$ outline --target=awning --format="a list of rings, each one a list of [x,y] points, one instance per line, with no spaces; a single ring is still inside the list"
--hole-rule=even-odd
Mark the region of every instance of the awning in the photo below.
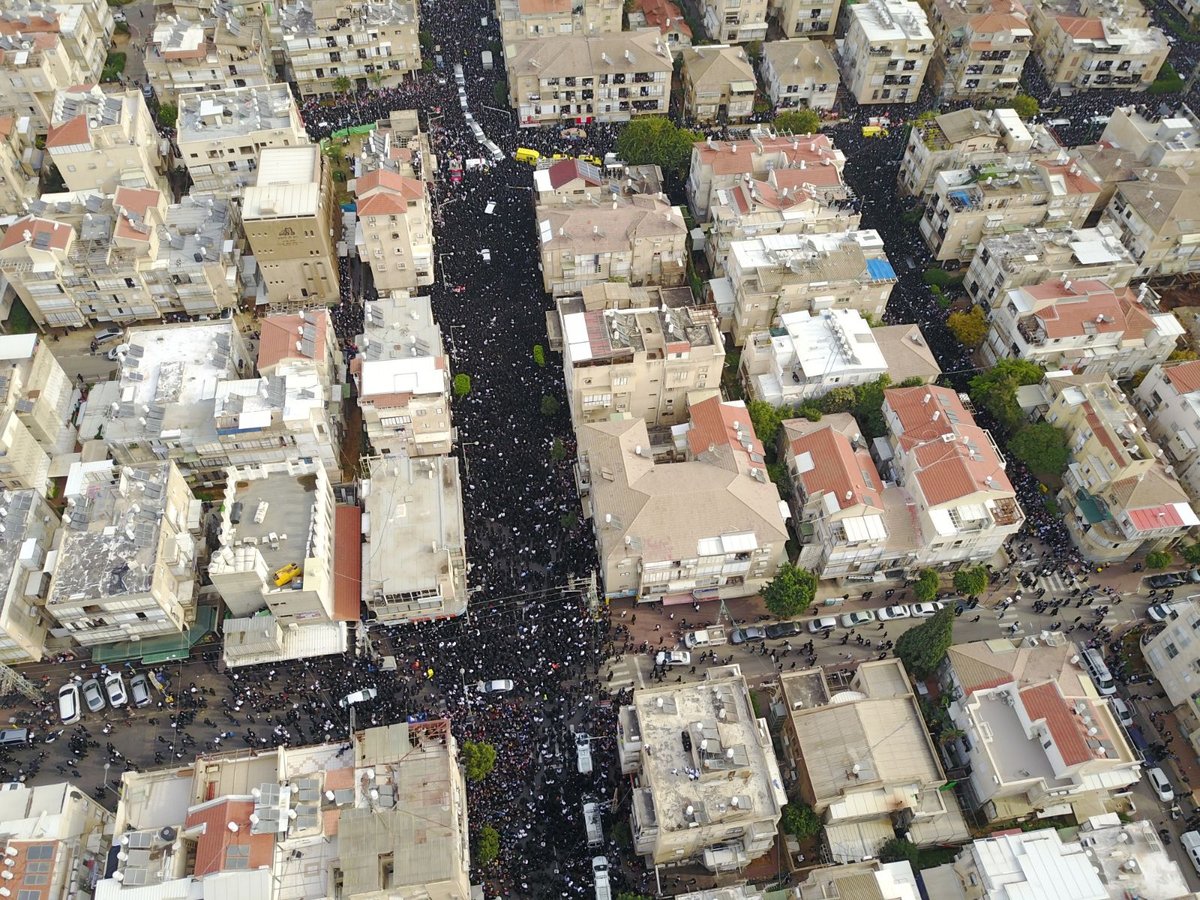
[[[197,609],[195,623],[187,630],[176,635],[161,636],[138,641],[121,641],[92,648],[91,659],[93,663],[110,663],[139,658],[146,665],[187,658],[192,648],[215,630],[217,619],[217,607],[202,604]]]
[[[864,516],[845,518],[840,520],[849,541],[856,542],[871,540],[884,540],[887,535],[882,516]]]
[[[732,81],[730,84],[730,91],[733,93],[754,93],[757,89],[756,83],[751,81]]]

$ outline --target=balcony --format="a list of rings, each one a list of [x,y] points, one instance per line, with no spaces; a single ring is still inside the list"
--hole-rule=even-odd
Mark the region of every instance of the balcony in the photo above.
[[[1017,330],[1022,337],[1028,344],[1037,345],[1045,344],[1046,334],[1039,319],[1034,316],[1026,316],[1019,321],[1017,325]]]

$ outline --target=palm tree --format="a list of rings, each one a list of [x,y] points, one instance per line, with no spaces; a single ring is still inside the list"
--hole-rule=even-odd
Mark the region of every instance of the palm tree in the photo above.
[[[340,93],[347,93],[350,91],[352,84],[351,80],[348,76],[340,75],[333,79],[333,86],[335,90]]]

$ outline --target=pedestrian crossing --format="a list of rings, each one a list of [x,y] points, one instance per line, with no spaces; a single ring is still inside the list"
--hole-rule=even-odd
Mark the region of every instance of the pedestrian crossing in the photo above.
[[[644,677],[639,666],[640,657],[632,655],[625,655],[609,662],[607,666],[609,671],[604,674],[602,682],[610,695],[614,695],[625,689],[645,687]]]
[[[1047,597],[1060,597],[1064,595],[1069,595],[1076,585],[1072,577],[1063,572],[1056,571],[1047,576],[1038,575],[1031,593],[1035,593],[1040,589],[1045,588]]]

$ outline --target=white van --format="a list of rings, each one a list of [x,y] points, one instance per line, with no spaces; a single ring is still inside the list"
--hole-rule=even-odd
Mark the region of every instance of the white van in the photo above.
[[[579,774],[591,774],[593,767],[592,757],[590,747],[590,737],[587,733],[581,732],[576,732],[574,736],[577,754],[577,770]]]
[[[1164,803],[1169,803],[1173,801],[1175,797],[1172,786],[1164,772],[1159,766],[1146,770],[1148,780],[1152,789],[1160,801]]]
[[[1200,874],[1200,832],[1194,831],[1188,831],[1181,835],[1180,839],[1180,843],[1184,849],[1187,856],[1197,873]]]
[[[604,839],[600,811],[598,805],[594,802],[584,802],[583,809],[587,839],[587,847],[595,848],[603,845]]]
[[[684,645],[689,649],[722,645],[726,644],[728,639],[723,630],[714,628],[689,632],[684,639]]]
[[[1126,728],[1130,727],[1134,724],[1131,710],[1128,704],[1120,698],[1113,697],[1109,700],[1113,713],[1121,725]]]
[[[1080,659],[1081,663],[1088,672],[1100,694],[1106,696],[1110,696],[1116,693],[1115,682],[1104,661],[1103,656],[1099,650],[1094,648],[1083,649]]]

